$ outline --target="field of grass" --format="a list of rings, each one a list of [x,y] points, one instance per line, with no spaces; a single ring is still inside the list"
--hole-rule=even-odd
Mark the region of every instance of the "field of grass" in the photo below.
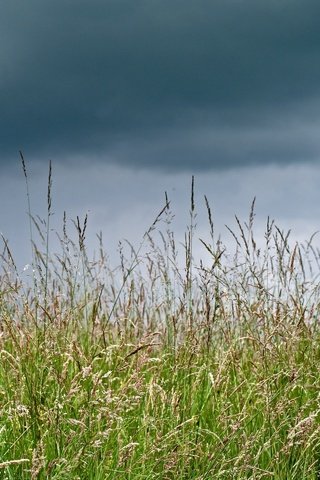
[[[204,199],[208,217],[208,239],[201,239],[206,262],[196,264],[193,258],[194,243],[198,242],[193,187],[191,192],[190,221],[183,246],[177,247],[171,228],[172,211],[168,201],[137,247],[120,248],[119,268],[111,268],[101,242],[98,255],[90,260],[85,249],[86,220],[74,222],[77,240],[68,234],[65,220],[60,237],[61,251],[54,254],[50,251],[51,173],[48,188],[48,217],[41,223],[30,216],[30,231],[33,259],[29,281],[22,280],[6,240],[1,258],[0,297],[0,479],[112,480],[245,479],[310,480],[320,479],[320,382],[319,275],[320,255],[314,240],[301,245],[290,243],[290,238],[268,219],[263,245],[256,245],[253,234],[254,208],[245,224],[236,219],[236,229],[230,232],[235,244],[234,252],[229,253],[215,235],[210,206]],[[40,247],[36,246],[35,235],[40,235]]]

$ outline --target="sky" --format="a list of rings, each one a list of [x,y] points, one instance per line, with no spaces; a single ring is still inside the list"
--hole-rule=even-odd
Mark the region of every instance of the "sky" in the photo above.
[[[168,193],[175,216],[174,227],[182,238],[188,219],[191,176],[195,176],[199,236],[206,235],[203,194],[210,200],[218,231],[228,237],[224,224],[234,225],[234,214],[246,219],[255,196],[257,229],[263,229],[268,214],[284,228],[291,228],[295,239],[303,240],[320,228],[320,108],[320,4],[318,0],[110,0],[54,0],[12,0],[1,4],[0,29],[0,199],[1,203],[0,230],[8,241],[21,268],[28,263],[30,254],[25,184],[18,151],[23,151],[28,168],[32,213],[45,216],[48,161],[52,159],[53,171],[52,202],[56,229],[61,228],[64,209],[70,218],[88,216],[88,242],[94,242],[94,234],[102,230],[107,250],[115,251],[118,240],[125,238],[137,243],[164,204],[164,191]]]

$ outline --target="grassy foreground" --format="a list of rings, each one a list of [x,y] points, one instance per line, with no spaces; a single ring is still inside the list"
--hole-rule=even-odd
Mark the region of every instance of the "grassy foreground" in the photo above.
[[[86,220],[75,222],[78,238],[76,242],[68,236],[64,222],[60,253],[50,256],[49,236],[42,232],[43,252],[33,244],[33,271],[29,283],[21,279],[5,239],[0,282],[0,479],[104,480],[163,479],[320,479],[320,382],[319,285],[319,251],[309,242],[304,245],[290,245],[289,238],[271,222],[267,222],[264,248],[259,250],[253,236],[253,208],[247,225],[237,221],[237,233],[232,232],[237,250],[230,258],[219,240],[215,241],[211,212],[206,199],[209,224],[208,240],[202,240],[207,262],[195,265],[192,254],[196,237],[196,218],[192,189],[190,220],[183,247],[184,260],[181,266],[170,225],[172,217],[169,202],[146,233],[138,251],[131,248],[127,259],[121,247],[119,269],[111,269],[102,246],[96,259],[89,261],[85,248]],[[48,217],[44,225],[48,233],[51,209],[49,180]],[[40,226],[32,219],[31,235]]]

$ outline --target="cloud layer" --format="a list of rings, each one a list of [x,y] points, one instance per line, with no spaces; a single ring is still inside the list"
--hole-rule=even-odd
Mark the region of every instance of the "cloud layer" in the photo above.
[[[184,252],[181,246],[189,219],[191,178],[189,174],[159,172],[156,176],[153,171],[135,172],[131,169],[103,165],[98,160],[78,170],[68,164],[53,165],[52,207],[54,214],[51,219],[50,252],[58,251],[55,230],[62,234],[63,212],[67,212],[69,233],[76,239],[76,231],[72,220],[79,216],[82,221],[88,212],[88,227],[86,237],[86,244],[91,252],[99,246],[95,235],[102,230],[106,250],[115,265],[120,261],[117,252],[118,241],[126,238],[136,246],[140,243],[144,233],[152,223],[164,204],[164,191],[168,193],[174,215],[172,226],[182,261]],[[273,218],[281,229],[292,230],[292,240],[305,241],[320,228],[320,197],[319,192],[320,166],[311,164],[307,166],[263,166],[235,168],[225,171],[198,173],[195,178],[195,201],[197,213],[197,232],[195,236],[195,255],[207,259],[206,253],[198,238],[210,241],[207,215],[203,195],[207,196],[211,205],[216,231],[216,239],[220,233],[224,242],[229,246],[235,244],[225,225],[237,230],[234,214],[243,221],[247,221],[253,197],[257,196],[255,226],[256,238],[263,244],[267,216]],[[31,262],[26,196],[23,176],[6,173],[2,178],[2,187],[0,191],[0,203],[7,206],[1,212],[1,231],[7,239],[20,270],[26,264]],[[46,218],[46,194],[47,170],[45,165],[29,167],[29,174],[32,214]],[[166,226],[162,221],[159,226],[165,231]],[[34,231],[36,242],[40,247],[39,240]]]
[[[109,0],[73,1],[13,0],[3,4],[0,20],[0,105],[0,163],[7,164],[17,159],[17,149],[23,149],[29,158],[53,158],[57,163],[81,155],[87,158],[94,157],[103,163],[174,172],[232,168],[246,165],[287,164],[294,162],[314,162],[319,159],[320,95],[320,3],[315,0],[288,0],[261,2],[254,0],[152,0]]]

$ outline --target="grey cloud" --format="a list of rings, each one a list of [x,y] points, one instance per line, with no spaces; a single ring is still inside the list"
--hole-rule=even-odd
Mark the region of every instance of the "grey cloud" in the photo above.
[[[156,176],[152,171],[136,172],[131,169],[106,165],[94,161],[80,169],[75,169],[69,163],[56,165],[53,172],[52,207],[54,214],[51,219],[51,227],[61,233],[63,213],[66,208],[68,219],[75,219],[78,214],[81,219],[88,213],[88,226],[86,240],[90,252],[97,248],[96,233],[102,230],[106,249],[114,264],[118,262],[117,247],[119,240],[126,238],[138,247],[146,228],[150,226],[164,204],[164,191],[168,192],[174,217],[172,227],[176,235],[176,242],[183,262],[183,249],[180,244],[184,239],[184,233],[189,222],[190,188],[191,179],[189,173],[158,172]],[[200,172],[195,176],[195,200],[197,215],[197,232],[195,236],[195,248],[199,256],[204,255],[204,249],[197,238],[209,239],[208,221],[203,196],[207,195],[211,206],[217,235],[221,234],[224,242],[234,246],[233,239],[226,229],[225,224],[237,230],[234,213],[242,220],[247,220],[252,200],[257,197],[256,206],[255,229],[259,241],[264,242],[264,232],[267,216],[275,219],[278,226],[285,229],[292,229],[292,240],[306,240],[319,228],[320,208],[319,193],[320,165],[310,164],[297,166],[274,166],[234,168],[228,171]],[[2,212],[0,230],[8,240],[14,256],[20,268],[30,261],[30,249],[26,197],[23,177],[7,174],[1,177],[0,202],[7,207]],[[31,207],[33,214],[45,219],[46,211],[46,190],[47,170],[44,164],[29,170],[30,180]],[[59,249],[53,230],[50,239],[50,251],[55,252]],[[71,235],[77,235],[73,223],[68,220],[68,230]],[[166,225],[160,222],[159,227],[166,229]],[[39,240],[35,233],[37,245]]]
[[[320,145],[314,140],[310,146],[308,132],[297,133],[291,121],[279,130],[285,135],[280,139],[277,124],[284,123],[290,114],[301,115],[299,123],[310,122],[311,114],[319,124],[320,116],[312,110],[312,100],[318,102],[320,95],[320,30],[318,26],[320,3],[314,0],[302,2],[289,0],[264,2],[227,0],[174,0],[136,0],[49,1],[31,0],[27,2],[13,0],[1,5],[0,28],[0,67],[3,75],[0,81],[0,154],[2,159],[12,158],[20,147],[30,155],[62,157],[79,154],[100,155],[102,161],[152,168],[200,169],[219,168],[256,163],[317,160],[320,150]],[[266,135],[257,135],[257,124],[266,129]],[[198,140],[201,136],[209,139],[202,143]]]

